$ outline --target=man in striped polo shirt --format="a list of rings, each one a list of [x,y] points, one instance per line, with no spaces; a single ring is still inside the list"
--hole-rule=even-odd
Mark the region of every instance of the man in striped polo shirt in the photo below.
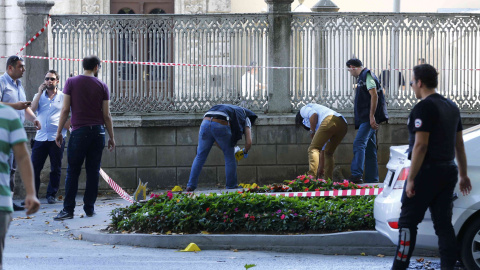
[[[19,169],[21,173],[21,177],[26,190],[25,206],[27,215],[33,214],[39,209],[40,203],[36,197],[33,174],[33,170],[26,145],[27,137],[24,129],[17,112],[10,107],[0,103],[0,269],[2,269],[2,259],[6,233],[11,220],[11,214],[13,210],[12,194],[10,188],[10,171],[9,156],[12,149]]]

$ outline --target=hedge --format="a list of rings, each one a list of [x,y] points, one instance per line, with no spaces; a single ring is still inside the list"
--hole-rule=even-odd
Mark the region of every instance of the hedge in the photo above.
[[[374,196],[348,197],[315,197],[311,198],[289,197],[277,197],[251,193],[236,192],[219,195],[215,194],[201,194],[197,195],[189,194],[174,194],[169,191],[165,194],[155,195],[145,203],[135,203],[128,207],[113,210],[111,214],[113,220],[109,231],[116,232],[158,233],[164,234],[175,233],[186,233],[190,234],[203,232],[214,233],[273,233],[277,234],[292,233],[322,233],[355,230],[373,230],[375,224],[373,216],[373,208]]]

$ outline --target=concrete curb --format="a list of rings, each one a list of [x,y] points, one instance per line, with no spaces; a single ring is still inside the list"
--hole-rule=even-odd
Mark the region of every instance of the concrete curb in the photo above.
[[[138,234],[117,234],[107,233],[98,229],[86,228],[88,229],[78,230],[77,233],[82,235],[83,240],[112,245],[128,245],[153,248],[179,249],[183,249],[190,243],[195,243],[203,250],[223,250],[227,249],[271,251],[295,253],[309,253],[330,255],[334,254],[343,255],[359,255],[364,252],[367,255],[376,255],[380,254],[387,255],[395,253],[396,247],[385,237],[375,231],[367,231],[347,232],[328,234],[282,235],[265,235],[233,234],[229,235],[221,234],[160,235]],[[435,255],[436,251],[422,250],[417,250],[416,255]]]
[[[359,231],[324,234],[282,235],[250,234],[196,234],[174,235],[130,234],[121,234],[108,233],[105,229],[109,223],[111,211],[115,208],[128,206],[130,204],[120,199],[99,198],[96,204],[96,215],[89,218],[80,218],[84,214],[76,214],[74,219],[64,220],[63,223],[68,226],[75,236],[82,235],[81,239],[99,244],[122,245],[154,248],[177,249],[183,249],[190,243],[195,243],[203,250],[226,250],[230,249],[247,250],[272,251],[292,253],[308,253],[329,255],[333,254],[346,255],[358,255],[362,253],[375,256],[379,254],[388,255],[393,255],[397,249],[390,240],[376,231]],[[437,256],[439,251],[416,248],[414,254],[418,256]],[[50,205],[45,203],[43,211],[51,211],[56,209],[55,216],[62,207],[58,204]]]

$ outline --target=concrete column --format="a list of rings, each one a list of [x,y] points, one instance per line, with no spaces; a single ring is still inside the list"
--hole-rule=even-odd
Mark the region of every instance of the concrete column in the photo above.
[[[290,14],[293,0],[264,0],[268,4],[269,20],[268,55],[268,66],[285,67],[291,66],[290,58],[291,54],[291,27],[292,15]],[[268,108],[268,113],[287,113],[291,112],[291,103],[289,95],[290,82],[289,69],[268,69],[268,89],[269,93]]]
[[[21,9],[24,15],[24,37],[25,43],[33,37],[44,26],[47,21],[49,12],[55,1],[37,0],[18,0],[17,4]],[[26,92],[27,100],[31,100],[39,85],[43,82],[45,73],[49,70],[49,60],[32,59],[26,58],[25,60],[26,70],[22,79],[22,82]],[[37,56],[48,56],[48,28],[40,36],[22,51],[22,55]]]

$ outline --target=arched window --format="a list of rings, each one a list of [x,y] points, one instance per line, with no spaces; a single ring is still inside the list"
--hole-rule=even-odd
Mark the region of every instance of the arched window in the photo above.
[[[127,7],[123,7],[125,8],[120,9],[117,14],[135,14],[135,12],[131,9]]]
[[[160,8],[156,8],[152,9],[149,13],[150,14],[166,14],[166,11]]]

